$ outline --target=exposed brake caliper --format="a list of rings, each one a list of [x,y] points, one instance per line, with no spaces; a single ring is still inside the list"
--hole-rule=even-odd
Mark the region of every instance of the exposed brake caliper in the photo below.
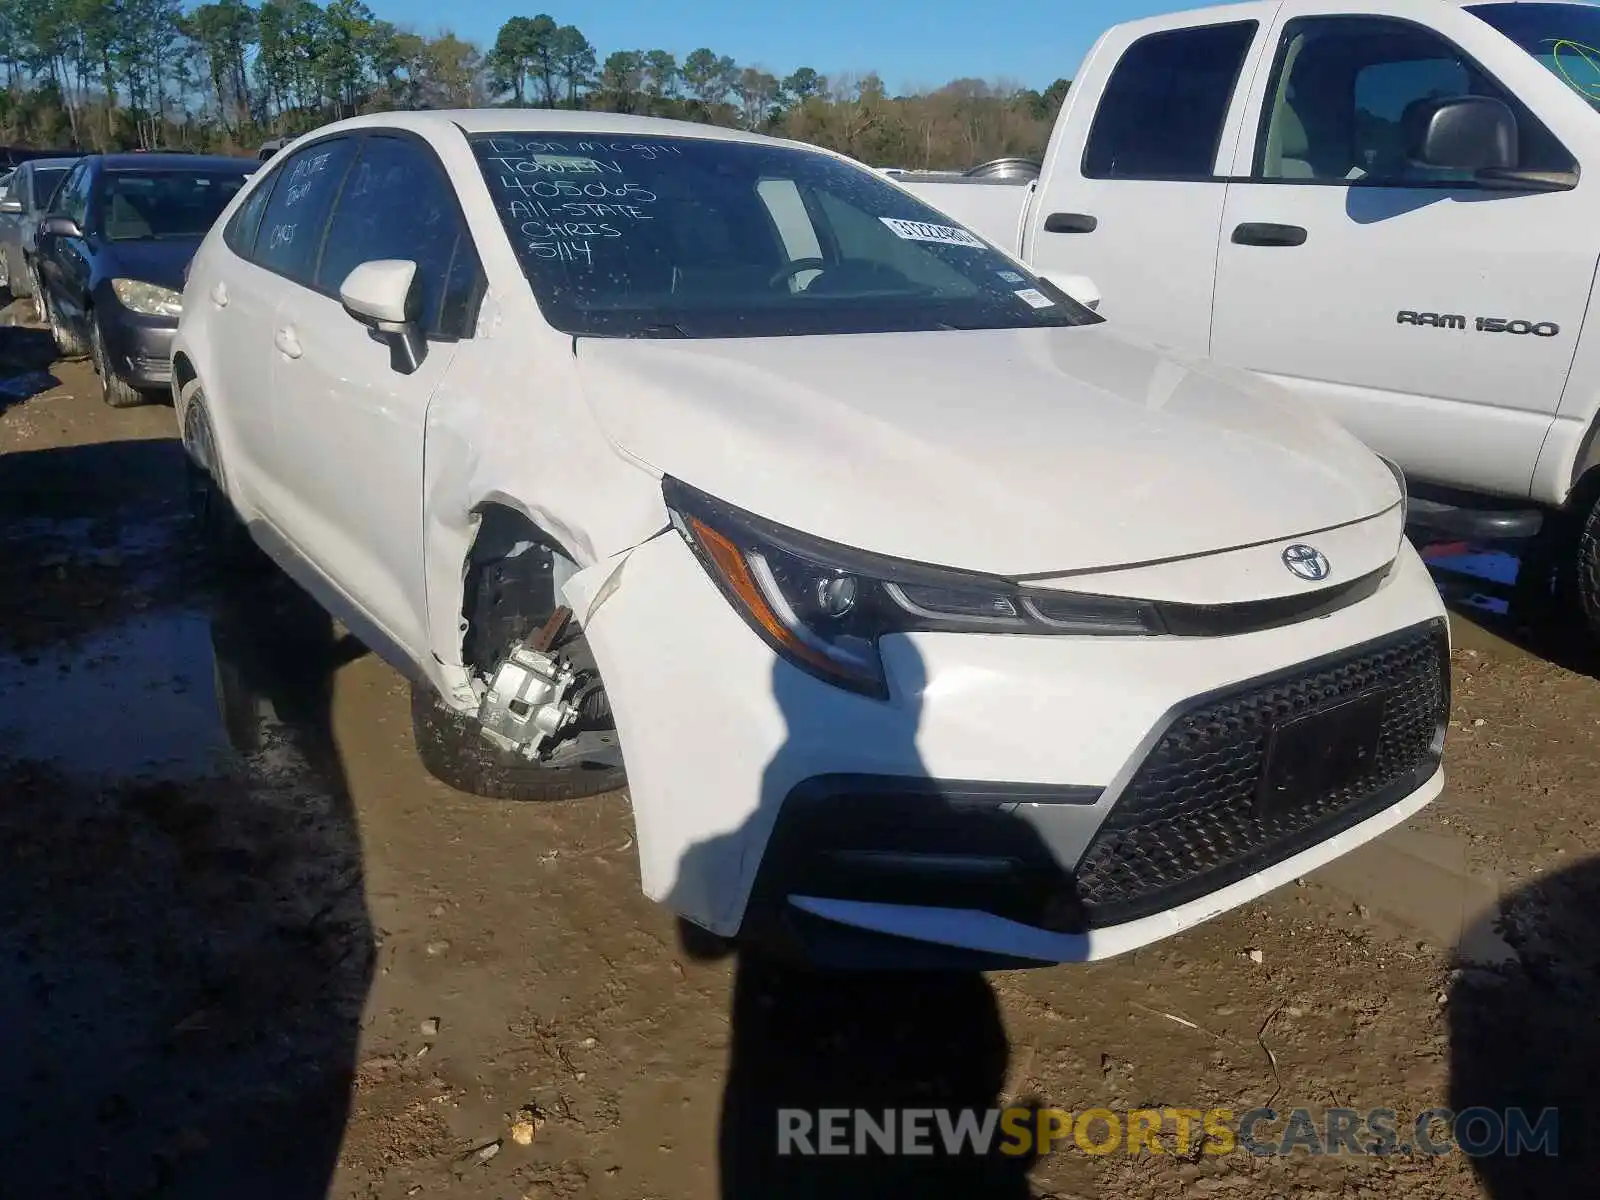
[[[579,717],[582,706],[571,697],[580,675],[571,662],[548,651],[572,615],[570,609],[561,606],[532,638],[513,647],[506,659],[499,665],[481,697],[478,716],[485,737],[503,749],[534,759]]]

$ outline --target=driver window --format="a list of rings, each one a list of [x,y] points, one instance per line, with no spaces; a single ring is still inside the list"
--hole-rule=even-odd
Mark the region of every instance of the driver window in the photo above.
[[[87,165],[81,164],[75,168],[56,194],[51,209],[51,215],[65,216],[82,227],[87,217],[90,172]]]
[[[1523,169],[1561,171],[1572,166],[1570,155],[1520,104],[1448,42],[1432,32],[1403,21],[1362,17],[1327,17],[1291,21],[1285,29],[1268,95],[1257,159],[1257,178],[1287,181],[1355,183],[1395,186],[1475,185],[1472,173],[1429,166],[1415,160],[1423,131],[1421,119],[1425,101],[1460,96],[1489,96],[1506,102],[1517,116]]]

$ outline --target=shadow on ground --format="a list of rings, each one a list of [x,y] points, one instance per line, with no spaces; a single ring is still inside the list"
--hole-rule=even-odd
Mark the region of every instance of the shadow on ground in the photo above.
[[[1563,608],[1549,581],[1550,566],[1526,566],[1518,552],[1527,548],[1514,545],[1418,544],[1451,615],[1553,664],[1578,673],[1600,677],[1600,653],[1591,634],[1573,613]]]
[[[0,401],[0,412],[59,386],[60,381],[50,370],[56,356],[52,339],[47,330],[11,326],[0,326]],[[9,293],[0,288],[0,311],[9,301]]]
[[[1515,963],[1499,968],[1459,969],[1449,992],[1451,1108],[1488,1110],[1463,1128],[1458,1118],[1456,1141],[1483,1151],[1473,1164],[1489,1199],[1506,1200],[1593,1195],[1600,1164],[1600,1100],[1593,1091],[1600,1074],[1600,1024],[1596,1017],[1600,985],[1600,860],[1592,859],[1528,883],[1501,901],[1500,932],[1517,954]],[[1554,1135],[1547,1141],[1538,1135],[1546,1129]]]
[[[735,964],[728,1066],[719,1119],[718,1165],[722,1200],[766,1200],[906,1196],[1026,1200],[1034,1157],[998,1132],[984,1152],[940,1132],[938,1113],[952,1130],[964,1111],[980,1122],[1003,1102],[1010,1048],[994,989],[978,970],[930,969],[896,970],[860,969],[877,962],[890,943],[817,919],[802,928],[848,939],[824,949],[823,958],[842,954],[850,971],[792,965],[794,945],[781,957],[744,945]],[[927,851],[1015,854],[1010,861],[1037,864],[1047,852],[1032,825],[997,804],[989,811],[960,810],[967,842],[919,845],[905,837],[939,838],[934,821],[913,830],[895,820],[863,823],[837,844],[869,855],[880,845]],[[817,746],[838,735],[836,711],[815,707],[816,687],[784,663],[773,670],[773,694],[787,726],[787,738],[765,770],[761,803],[788,816],[798,815],[786,798],[793,781],[806,777]],[[724,885],[748,852],[744,829],[691,846],[684,855],[670,906],[692,910]],[[895,703],[904,715],[901,747],[880,743],[881,760],[910,775],[923,773],[914,741],[926,673],[915,653],[896,663]],[[784,900],[790,889],[782,880],[759,878],[744,924],[767,932],[760,946],[785,945],[786,935],[802,929]],[[685,951],[702,959],[736,951],[683,921],[679,932]],[[762,857],[763,869],[782,872],[797,843],[773,838]],[[924,1112],[920,1149],[907,1149],[904,1115],[917,1109]],[[797,869],[814,882],[828,858],[801,853]],[[876,1142],[853,1114],[866,1115],[883,1131]],[[1029,893],[1032,880],[1007,876],[1001,885]],[[880,897],[893,900],[895,881],[875,881]],[[831,825],[833,810],[824,809],[809,828]],[[838,1124],[824,1125],[831,1109]]]
[[[351,654],[319,610],[279,577],[245,587],[207,580],[193,552],[183,506],[182,451],[174,441],[135,441],[0,456],[0,1102],[13,1152],[0,1167],[0,1195],[78,1197],[255,1197],[295,1200],[325,1196],[346,1121],[360,1018],[374,955],[355,818],[330,729],[331,670]]]

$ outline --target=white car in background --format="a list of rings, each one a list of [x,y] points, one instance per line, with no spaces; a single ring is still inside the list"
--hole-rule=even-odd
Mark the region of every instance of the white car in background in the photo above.
[[[203,525],[221,553],[263,548],[358,636],[412,678],[415,736],[425,765],[447,783],[491,797],[571,798],[629,784],[643,889],[707,931],[795,949],[822,963],[1033,963],[1100,958],[1164,936],[1240,904],[1404,821],[1441,791],[1449,642],[1439,594],[1402,533],[1405,495],[1393,469],[1330,423],[1283,401],[1271,384],[1135,344],[1057,288],[874,172],[825,151],[727,130],[606,114],[482,111],[378,114],[328,126],[285,147],[233,203],[194,259],[172,356],[177,418],[196,473]]]

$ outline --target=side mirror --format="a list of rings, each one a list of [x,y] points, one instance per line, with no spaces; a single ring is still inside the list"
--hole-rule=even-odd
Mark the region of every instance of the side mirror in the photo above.
[[[1100,291],[1094,282],[1088,276],[1048,273],[1043,276],[1073,299],[1093,311],[1097,311],[1102,299]]]
[[[37,232],[39,237],[52,236],[68,238],[80,238],[84,235],[77,222],[68,217],[62,216],[50,216],[45,218],[40,222]]]
[[[23,210],[20,198],[10,197],[0,199],[0,214],[20,214]]]
[[[411,260],[372,260],[356,266],[346,277],[340,289],[341,303],[351,316],[371,328],[375,338],[390,345],[392,368],[407,374],[415,372],[426,355],[426,343],[419,326],[420,295],[416,285],[416,263]]]
[[[1498,99],[1481,96],[1458,96],[1424,101],[1405,116],[1408,157],[1424,166],[1465,171],[1513,171],[1519,163],[1519,138],[1516,117],[1508,105]]]

